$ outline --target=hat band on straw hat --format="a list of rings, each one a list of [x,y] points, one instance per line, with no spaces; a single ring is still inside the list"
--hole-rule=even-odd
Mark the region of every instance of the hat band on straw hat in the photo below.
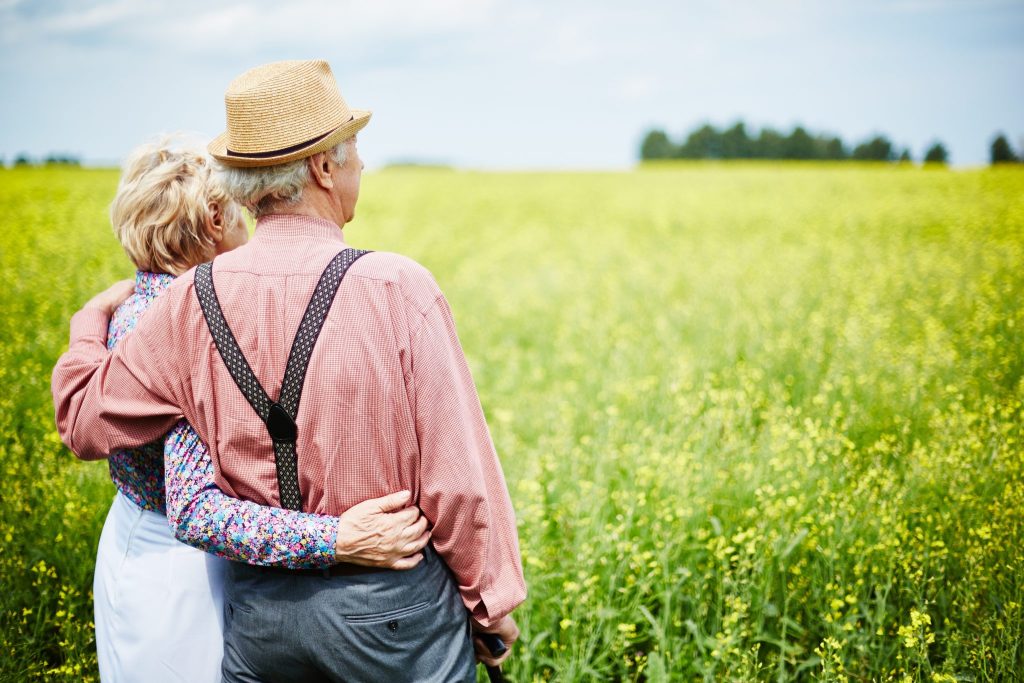
[[[324,139],[329,136],[341,126],[339,126],[323,134],[308,140],[289,147],[268,151],[251,153],[239,152],[226,148],[227,153],[233,156],[255,159],[268,158],[292,153],[314,144]],[[353,114],[345,123],[352,121],[355,118]]]

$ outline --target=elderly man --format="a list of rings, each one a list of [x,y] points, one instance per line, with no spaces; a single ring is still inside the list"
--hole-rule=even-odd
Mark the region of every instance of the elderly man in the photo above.
[[[371,113],[347,108],[325,61],[271,63],[245,73],[231,83],[226,94],[228,130],[210,144],[210,153],[224,165],[224,186],[258,218],[251,242],[179,277],[111,356],[103,346],[108,318],[103,306],[88,305],[72,319],[71,345],[52,374],[58,429],[67,446],[83,457],[101,457],[118,448],[142,445],[161,435],[184,415],[209,446],[220,487],[231,495],[265,504],[335,515],[366,499],[408,489],[433,527],[423,562],[403,572],[340,563],[328,571],[269,569],[234,563],[229,574],[224,662],[225,681],[475,680],[471,629],[498,634],[510,647],[519,634],[510,612],[526,597],[514,516],[505,482],[445,298],[429,273],[415,262],[395,254],[362,252],[346,246],[341,228],[354,217],[362,166],[354,138]],[[478,657],[497,664],[477,643]]]

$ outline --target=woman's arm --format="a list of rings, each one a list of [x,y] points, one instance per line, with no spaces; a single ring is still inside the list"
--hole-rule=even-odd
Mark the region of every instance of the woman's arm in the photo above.
[[[223,493],[215,484],[213,466],[206,446],[188,423],[182,419],[167,436],[164,449],[166,500],[168,521],[180,541],[225,558],[250,564],[296,568],[315,568],[343,562],[400,569],[412,568],[422,560],[421,550],[429,540],[426,520],[415,507],[405,507],[410,498],[407,491],[358,504],[339,517],[297,512],[235,499]]]

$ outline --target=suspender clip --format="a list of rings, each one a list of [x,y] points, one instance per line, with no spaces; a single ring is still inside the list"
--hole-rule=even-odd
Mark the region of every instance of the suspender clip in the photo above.
[[[273,441],[289,441],[294,442],[297,438],[297,425],[284,408],[277,402],[273,402],[270,406],[268,417],[266,421],[266,427]]]

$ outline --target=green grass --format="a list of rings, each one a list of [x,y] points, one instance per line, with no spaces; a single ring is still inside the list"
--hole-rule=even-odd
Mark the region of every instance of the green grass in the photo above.
[[[451,302],[516,506],[530,598],[516,613],[524,637],[506,668],[512,680],[1016,681],[1024,664],[1024,174],[1013,168],[962,172],[868,164],[654,164],[629,173],[500,174],[397,168],[365,176],[357,218],[345,234],[356,246],[404,252],[431,268]],[[53,427],[48,374],[66,343],[68,318],[94,291],[132,272],[106,222],[117,173],[108,171],[21,170],[0,172],[0,474],[0,624],[0,680],[96,679],[89,592],[96,540],[112,491],[103,464],[78,463],[60,444]]]

